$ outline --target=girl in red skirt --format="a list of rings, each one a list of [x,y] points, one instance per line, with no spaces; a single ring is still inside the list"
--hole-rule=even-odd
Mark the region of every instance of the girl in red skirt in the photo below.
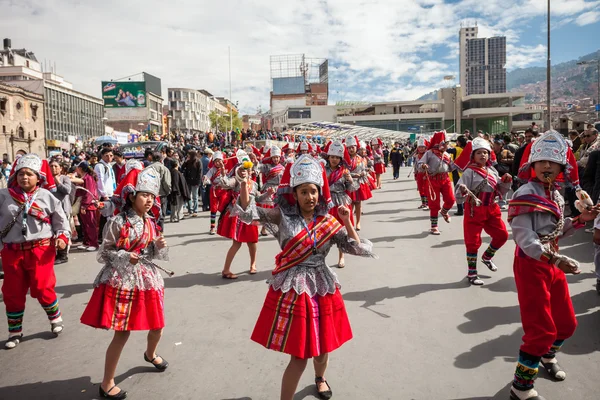
[[[258,226],[244,224],[239,218],[231,213],[237,201],[240,191],[240,180],[238,171],[244,169],[241,163],[233,169],[230,177],[226,176],[221,176],[213,183],[213,187],[217,185],[221,188],[229,192],[229,196],[225,213],[220,216],[217,229],[217,233],[221,236],[232,239],[232,244],[227,253],[222,273],[222,279],[238,279],[237,275],[231,272],[231,265],[235,256],[244,242],[248,245],[250,256],[250,274],[256,274],[256,259],[258,236]],[[257,183],[250,179],[249,188],[255,195],[257,192]]]
[[[424,138],[420,138],[417,143],[417,149],[415,153],[414,166],[414,177],[417,184],[417,189],[419,193],[421,201],[421,205],[417,208],[425,211],[429,210],[428,203],[428,199],[426,187],[426,172],[424,172],[418,168],[418,163],[424,155],[427,150],[428,142]]]
[[[168,366],[168,362],[155,353],[164,328],[164,282],[158,270],[146,260],[155,259],[166,260],[168,251],[164,237],[159,235],[154,221],[148,215],[159,192],[160,180],[156,172],[149,168],[139,173],[134,192],[127,195],[127,203],[121,213],[107,223],[104,239],[97,258],[104,266],[95,280],[93,294],[81,318],[81,323],[97,328],[114,330],[115,334],[106,352],[104,377],[99,388],[101,398],[124,399],[127,394],[116,386],[114,379],[119,358],[132,330],[149,330],[144,360],[152,364],[160,371],[164,371]]]
[[[348,207],[351,211],[352,201],[348,193],[358,189],[358,185],[352,178],[348,169],[344,167],[343,162],[344,154],[348,155],[342,142],[337,141],[329,144],[327,149],[328,161],[326,168],[326,172],[332,198],[333,206],[329,211],[339,222],[343,224],[343,220],[339,216],[338,211],[339,207]],[[339,250],[338,268],[345,268],[344,254],[340,248]],[[353,224],[352,211],[349,218]]]
[[[238,169],[241,180],[239,204],[234,211],[245,223],[265,224],[277,239],[282,250],[276,257],[276,264],[265,301],[252,335],[252,340],[270,349],[292,355],[290,361],[283,375],[281,393],[281,400],[292,399],[309,358],[313,358],[316,388],[320,398],[327,399],[332,397],[331,388],[324,377],[328,361],[328,354],[353,337],[342,297],[339,290],[340,286],[337,276],[326,264],[325,259],[333,244],[346,253],[368,257],[376,257],[371,251],[372,245],[369,241],[360,239],[350,221],[350,210],[345,206],[338,207],[338,215],[344,226],[327,211],[332,205],[325,171],[319,162],[309,155],[301,155],[295,163],[286,167],[278,192],[276,208],[268,209],[256,206],[247,182],[247,172]]]
[[[205,174],[203,183],[209,190],[210,202],[210,228],[209,235],[216,235],[216,215],[218,210],[222,214],[227,204],[228,191],[225,190],[215,183],[219,179],[223,178],[227,172],[225,167],[222,152],[218,151],[213,154],[211,162],[209,164],[209,171]]]
[[[381,139],[377,138],[373,138],[371,142],[372,153],[374,165],[374,168],[376,176],[376,188],[381,190],[381,175],[386,172],[382,147],[383,147],[383,143]]]
[[[349,193],[353,203],[353,207],[355,211],[356,222],[355,226],[357,231],[360,231],[360,222],[362,211],[362,202],[371,198],[372,194],[369,184],[367,166],[366,160],[357,154],[359,142],[356,137],[351,137],[346,140],[346,146],[349,156],[345,161],[352,178],[358,182],[359,188],[355,191]]]

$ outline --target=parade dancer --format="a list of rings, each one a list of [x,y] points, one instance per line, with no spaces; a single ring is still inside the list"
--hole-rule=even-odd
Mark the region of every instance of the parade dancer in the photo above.
[[[13,349],[18,345],[23,337],[22,326],[25,309],[27,292],[40,303],[50,322],[50,331],[57,336],[63,331],[63,322],[55,290],[56,279],[54,269],[56,250],[64,250],[69,242],[70,226],[60,202],[48,189],[55,189],[54,180],[47,163],[34,154],[26,154],[17,160],[8,181],[8,188],[0,189],[0,255],[5,276],[2,286],[3,301],[6,309],[9,336],[5,344],[5,349]]]
[[[449,175],[456,167],[450,156],[445,150],[447,149],[446,132],[441,131],[434,134],[429,145],[429,149],[418,162],[418,168],[425,173],[425,182],[428,199],[428,205],[430,209],[430,218],[431,224],[430,233],[434,235],[441,235],[438,226],[438,217],[440,213],[447,223],[451,221],[448,212],[451,209],[455,202],[454,192],[452,182]],[[440,209],[440,202],[443,197],[443,204]]]
[[[262,193],[264,199],[259,206],[265,208],[273,208],[275,205],[274,200],[274,196],[279,184],[285,168],[280,164],[281,150],[276,146],[272,146],[266,154],[260,167],[261,181],[263,184],[261,193]],[[267,236],[266,228],[263,226],[261,232],[261,236]]]
[[[497,271],[497,267],[492,260],[493,256],[508,240],[508,232],[502,217],[501,209],[496,202],[496,197],[501,197],[509,191],[512,183],[512,178],[510,173],[500,177],[495,169],[491,166],[490,155],[492,151],[489,142],[482,138],[477,138],[468,143],[459,158],[455,161],[456,165],[464,171],[456,186],[455,191],[457,203],[465,205],[463,227],[468,269],[467,278],[472,285],[483,285],[484,283],[477,275],[477,261],[478,251],[482,243],[481,234],[483,230],[491,236],[492,240],[483,255],[481,261],[492,272]]]
[[[313,149],[313,148],[308,142],[304,141],[303,141],[299,144],[298,151],[298,156],[301,155],[306,155],[304,154],[312,155]]]
[[[344,166],[343,161],[346,151],[343,143],[337,141],[329,144],[327,149],[328,161],[326,168],[326,174],[333,204],[333,206],[329,211],[339,222],[343,224],[343,220],[339,216],[338,211],[340,207],[346,207],[352,210],[352,201],[348,193],[352,192],[358,189],[358,184],[352,178],[348,169]],[[340,248],[337,268],[345,268],[344,254]],[[353,219],[352,212],[350,212],[350,220],[353,224]]]
[[[331,201],[325,173],[320,163],[308,155],[301,155],[296,162],[286,168],[277,196],[278,207],[269,210],[254,206],[245,172],[241,171],[241,188],[240,201],[236,209],[245,222],[266,224],[277,239],[282,250],[276,257],[276,264],[265,301],[252,335],[252,340],[269,349],[289,354],[291,359],[282,377],[281,400],[292,400],[309,358],[313,358],[316,389],[320,398],[327,399],[332,397],[331,387],[325,378],[329,354],[353,337],[342,297],[337,276],[326,264],[325,259],[332,246],[336,245],[346,253],[368,257],[376,257],[372,252],[372,244],[366,240],[361,240],[352,226],[349,209],[344,206],[338,208],[338,216],[344,222],[343,226],[328,211]]]
[[[365,170],[367,174],[366,175],[370,191],[373,191],[377,189],[375,171],[374,166],[374,162],[371,150],[369,145],[364,141],[360,141],[359,146],[358,153],[365,163],[366,167]]]
[[[359,185],[358,189],[349,193],[355,213],[356,223],[356,230],[360,232],[360,223],[362,211],[362,201],[366,201],[372,197],[372,193],[370,188],[366,170],[367,166],[366,160],[357,154],[359,141],[356,137],[348,137],[345,144],[349,156],[344,159],[352,178],[356,180]]]
[[[556,354],[563,344],[575,331],[577,322],[568,288],[565,273],[580,274],[578,262],[559,253],[558,239],[573,234],[575,230],[583,227],[586,222],[594,219],[599,210],[597,206],[582,210],[582,214],[574,218],[564,218],[564,200],[557,189],[556,182],[563,180],[569,185],[576,177],[576,164],[568,162],[570,150],[566,141],[559,132],[549,131],[533,143],[530,155],[518,176],[529,181],[516,191],[513,198],[509,203],[509,219],[516,247],[514,262],[514,273],[524,334],[510,395],[511,400],[542,399],[533,388],[540,362],[551,378],[560,381],[566,379],[566,374],[556,360]]]
[[[372,139],[371,144],[372,153],[376,178],[376,188],[381,190],[381,175],[386,172],[386,167],[384,161],[382,146],[383,148],[383,143],[380,138]]]
[[[81,317],[81,323],[95,328],[115,330],[114,336],[106,352],[104,375],[99,391],[100,397],[111,399],[125,399],[128,393],[118,388],[114,380],[117,366],[122,351],[132,331],[148,330],[147,346],[143,356],[144,360],[162,372],[168,367],[168,362],[155,353],[164,327],[164,281],[155,265],[150,260],[155,259],[168,260],[168,251],[164,237],[160,235],[154,220],[148,213],[154,205],[155,197],[159,195],[160,177],[154,169],[148,168],[139,173],[134,190],[126,194],[126,204],[120,214],[109,220],[105,229],[105,235],[97,257],[98,261],[104,265],[94,282],[94,291]]]
[[[209,235],[216,235],[216,215],[218,210],[222,214],[230,198],[229,193],[215,183],[219,179],[223,178],[227,172],[224,164],[222,152],[218,151],[213,154],[213,157],[209,165],[209,171],[204,176],[204,185],[211,185],[210,194],[210,228]]]
[[[429,210],[428,203],[427,189],[426,188],[427,184],[427,180],[426,172],[418,168],[418,164],[424,155],[427,150],[429,144],[424,138],[420,138],[417,143],[417,148],[414,156],[415,160],[414,165],[414,177],[417,185],[417,189],[419,193],[421,201],[421,205],[417,208],[425,211]]]
[[[213,186],[217,185],[229,193],[227,198],[228,202],[224,205],[227,209],[220,216],[217,228],[217,232],[220,236],[232,239],[232,244],[226,255],[223,270],[221,274],[223,279],[238,279],[237,275],[231,272],[231,265],[235,256],[243,243],[247,244],[250,256],[250,274],[257,274],[256,259],[258,236],[258,227],[254,225],[248,225],[243,223],[238,216],[231,214],[234,208],[239,196],[242,181],[239,176],[239,170],[244,170],[247,175],[250,173],[243,167],[241,160],[239,164],[233,168],[229,176],[221,176],[214,181]],[[257,186],[256,182],[250,180],[247,187],[254,195],[258,194]],[[266,197],[260,199],[266,201]],[[237,156],[239,161],[241,156]],[[247,153],[241,151],[244,155]]]

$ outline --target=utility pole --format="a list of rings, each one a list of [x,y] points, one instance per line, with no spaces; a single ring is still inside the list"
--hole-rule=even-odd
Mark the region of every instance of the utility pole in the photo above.
[[[551,47],[551,24],[550,26],[551,18],[551,10],[550,6],[551,0],[548,0],[547,3],[547,122],[546,120],[548,130],[552,130],[551,120],[552,122],[551,115]]]
[[[231,59],[230,46],[228,46],[229,69],[229,101],[231,104],[229,105],[230,117],[230,135],[233,130],[232,108],[233,104],[232,99],[232,94],[231,73]],[[228,141],[230,140],[229,135],[227,135],[228,137]]]

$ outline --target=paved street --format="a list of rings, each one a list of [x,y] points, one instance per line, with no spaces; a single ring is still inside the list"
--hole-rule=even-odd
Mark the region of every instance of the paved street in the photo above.
[[[511,240],[497,255],[498,273],[481,270],[486,286],[470,287],[467,282],[461,218],[455,217],[449,226],[441,220],[442,236],[428,235],[428,213],[418,210],[418,194],[408,168],[402,168],[400,181],[384,180],[384,186],[366,205],[361,235],[372,241],[380,260],[347,257],[345,270],[337,270],[355,338],[332,355],[327,375],[336,399],[451,399],[460,400],[507,399],[522,333],[512,270],[514,244]],[[245,246],[234,263],[233,272],[244,272],[237,281],[224,281],[219,275],[230,240],[208,235],[208,213],[200,217],[165,226],[171,261],[165,265],[177,272],[175,277],[166,279],[166,328],[158,352],[170,362],[169,370],[161,374],[144,362],[145,334],[133,333],[120,361],[117,381],[132,399],[197,399],[264,400],[278,399],[281,375],[289,357],[264,349],[248,339],[268,288],[265,283],[279,248],[272,237],[260,238],[257,276],[246,275],[249,260]],[[65,332],[55,340],[40,306],[29,298],[24,323],[26,338],[15,351],[0,350],[0,399],[96,399],[103,372],[104,353],[112,334],[81,325],[78,320],[91,294],[91,284],[100,267],[93,254],[73,253],[68,264],[57,266],[57,289],[66,325]],[[536,385],[547,400],[598,398],[600,369],[600,299],[594,291],[591,235],[581,231],[562,243],[563,253],[582,261],[583,274],[569,277],[571,292],[580,325],[574,337],[566,343],[559,359],[569,376],[565,382],[553,383],[542,371]],[[310,365],[299,384],[297,399],[314,398],[313,373]],[[329,263],[336,263],[337,252],[330,253]],[[2,312],[0,327],[6,327],[6,318]]]

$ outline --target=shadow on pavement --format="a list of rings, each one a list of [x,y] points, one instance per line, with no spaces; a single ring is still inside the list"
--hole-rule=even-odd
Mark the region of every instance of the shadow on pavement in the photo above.
[[[385,242],[392,242],[399,239],[422,239],[431,236],[431,234],[427,231],[424,232],[415,234],[408,235],[392,236],[386,236],[377,238],[373,238],[369,240],[374,243]]]
[[[452,240],[444,241],[438,244],[431,246],[431,248],[443,248],[451,246],[459,245],[464,246],[464,239],[458,239],[456,240]],[[490,242],[491,238],[485,236],[481,238],[483,242],[482,246],[484,248],[480,250],[485,251],[485,247],[483,246],[487,246]],[[513,241],[512,233],[510,233],[509,236],[509,241]]]
[[[580,243],[567,247],[562,246],[560,250],[560,254],[565,255],[574,259],[581,263],[593,263],[594,259],[594,250],[591,238],[588,238],[591,240],[588,242]]]
[[[410,199],[395,200],[385,201],[373,202],[369,201],[365,204],[368,206],[384,204],[395,204],[405,202],[409,202],[418,201],[421,199],[419,198],[408,198]]]
[[[247,281],[254,282],[265,281],[271,274],[271,269],[260,271],[252,276],[246,272],[242,273],[233,272],[240,278],[236,279],[223,279],[220,272],[216,273],[192,273],[165,279],[165,288],[187,288],[197,286],[213,287],[234,284],[237,282],[243,282]]]
[[[12,386],[0,387],[0,399],[9,399],[32,400],[42,399],[49,400],[78,399],[85,400],[99,398],[98,389],[99,383],[92,383],[90,376],[80,377],[65,380],[60,380],[45,382],[38,382]],[[130,376],[142,373],[161,373],[151,366],[145,367],[137,366],[122,374],[114,378],[117,384],[121,383]],[[119,386],[122,390],[128,391],[127,385]]]
[[[420,215],[422,216],[408,217],[401,218],[389,220],[379,220],[374,222],[380,222],[399,223],[413,221],[425,220],[429,220],[431,218],[427,215]]]
[[[590,289],[572,297],[573,305],[577,315],[578,327],[572,338],[568,339],[560,351],[570,355],[583,355],[592,353],[600,350],[600,339],[597,334],[600,330],[600,320],[597,315],[598,311],[594,309],[600,306],[600,299],[594,290]],[[501,356],[506,362],[516,362],[523,331],[520,327],[510,335],[503,335],[475,346],[468,351],[457,356],[454,363],[456,367],[463,369],[470,369],[477,368]],[[464,333],[476,333],[488,331],[501,324],[520,323],[520,315],[518,306],[511,306],[507,307],[485,307],[468,312],[464,315],[471,320],[458,326],[459,330]],[[563,366],[567,371],[569,366]]]
[[[509,398],[510,394],[510,388],[513,382],[509,382],[509,383],[494,395],[491,397],[487,396],[477,397],[462,398],[450,399],[451,400],[494,400],[505,399]]]
[[[302,400],[308,398],[318,398],[316,391],[315,384],[307,386],[299,392],[295,394],[294,399],[295,400]]]

